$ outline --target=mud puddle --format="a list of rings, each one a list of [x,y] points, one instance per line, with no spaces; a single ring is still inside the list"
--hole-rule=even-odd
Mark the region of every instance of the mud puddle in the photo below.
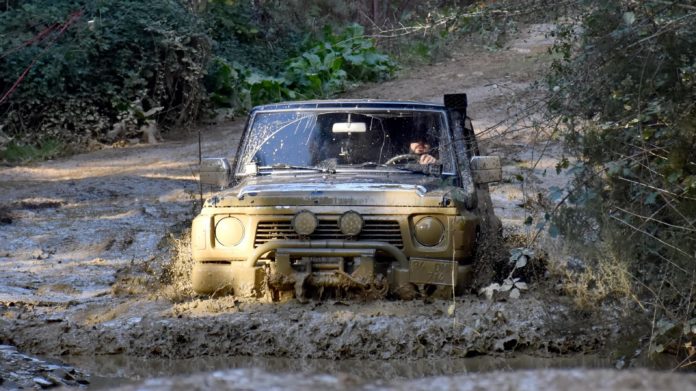
[[[301,360],[285,358],[253,357],[203,357],[182,360],[142,359],[121,355],[95,357],[74,357],[69,360],[70,365],[82,368],[91,373],[90,389],[109,389],[121,387],[147,388],[157,383],[147,379],[182,377],[192,379],[197,376],[234,377],[240,374],[252,373],[252,384],[261,385],[273,380],[287,378],[287,388],[292,389],[295,377],[299,376],[309,382],[301,385],[319,388],[326,386],[327,381],[345,382],[349,389],[371,389],[388,388],[396,384],[431,384],[437,389],[438,382],[451,381],[459,377],[519,372],[533,370],[537,373],[549,372],[562,374],[566,371],[589,374],[596,370],[617,366],[617,361],[598,355],[576,355],[561,357],[535,357],[527,355],[518,355],[511,357],[483,356],[461,359],[373,360]],[[648,368],[653,369],[673,369],[673,363],[652,361],[642,359],[633,363],[633,370],[621,372],[630,381]],[[457,388],[462,389],[466,382],[460,382]],[[520,385],[510,384],[514,390]],[[615,371],[614,376],[622,376]]]
[[[134,383],[146,378],[175,376],[236,369],[258,369],[270,374],[302,373],[309,376],[326,375],[353,377],[361,380],[366,384],[389,380],[413,380],[438,376],[455,376],[474,372],[478,373],[527,369],[572,368],[607,368],[613,364],[610,359],[596,355],[580,355],[563,357],[545,358],[522,355],[511,357],[484,356],[460,359],[374,360],[301,360],[286,358],[260,357],[203,357],[179,360],[157,359],[145,359],[120,355],[115,356],[73,357],[67,360],[70,365],[81,368],[92,374],[90,381],[92,389],[106,388]]]

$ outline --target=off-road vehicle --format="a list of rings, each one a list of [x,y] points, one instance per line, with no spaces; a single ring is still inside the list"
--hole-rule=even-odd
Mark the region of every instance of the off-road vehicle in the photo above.
[[[473,129],[466,113],[466,94],[445,95],[444,104],[373,100],[336,100],[278,103],[256,107],[251,111],[234,159],[214,158],[201,161],[200,183],[216,186],[222,189],[207,199],[192,225],[192,250],[195,263],[192,274],[194,291],[206,294],[230,292],[236,295],[264,297],[275,300],[306,296],[309,292],[321,294],[357,292],[406,298],[434,291],[460,291],[470,283],[479,232],[497,229],[499,221],[493,214],[487,183],[500,180],[500,160],[496,157],[480,156]]]

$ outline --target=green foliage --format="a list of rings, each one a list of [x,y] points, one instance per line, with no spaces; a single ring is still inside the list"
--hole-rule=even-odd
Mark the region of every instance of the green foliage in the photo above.
[[[177,0],[134,1],[34,0],[22,2],[4,2],[0,14],[0,94],[7,92],[24,71],[28,72],[10,98],[0,105],[0,127],[5,135],[21,144],[38,146],[41,140],[52,139],[67,143],[85,144],[88,140],[112,141],[117,138],[138,136],[144,126],[156,123],[165,129],[192,123],[211,106],[243,111],[257,104],[289,99],[327,97],[343,90],[355,82],[380,80],[391,76],[396,67],[392,60],[378,52],[373,40],[365,37],[362,27],[353,24],[337,35],[328,28],[315,38],[297,28],[284,15],[270,14],[271,8],[244,1],[212,0],[203,8],[189,9]],[[80,15],[71,21],[70,16],[78,11]]]
[[[38,160],[52,159],[61,156],[67,152],[65,144],[55,139],[46,139],[41,141],[36,145],[23,145],[15,142],[11,142],[2,148],[0,150],[0,161],[6,161],[12,163],[25,163]]]
[[[137,1],[35,0],[18,3],[0,14],[0,52],[5,54],[0,61],[0,91],[6,92],[28,66],[32,68],[9,100],[1,106],[3,131],[17,139],[36,143],[40,140],[50,138],[70,142],[104,138],[114,122],[137,100],[145,110],[155,107],[164,107],[157,119],[163,125],[180,125],[190,122],[198,116],[204,92],[200,82],[210,50],[210,42],[197,20],[176,0]],[[46,39],[15,50],[25,42],[30,41],[55,23],[63,24],[71,14],[79,10],[83,14],[60,35],[60,27],[49,33]]]
[[[358,25],[350,25],[341,34],[335,34],[327,27],[320,38],[306,43],[306,48],[301,54],[286,61],[283,71],[271,77],[260,70],[228,61],[220,57],[215,58],[206,79],[206,86],[210,92],[212,100],[219,106],[243,111],[253,105],[285,100],[323,98],[331,96],[343,90],[352,82],[378,81],[391,77],[396,69],[396,65],[389,57],[378,52],[372,39],[366,38],[362,27]]]
[[[666,2],[601,1],[587,0],[576,21],[557,30],[558,42],[552,50],[556,55],[548,85],[555,95],[550,108],[567,119],[566,143],[584,164],[574,171],[576,178],[559,221],[567,237],[590,241],[603,240],[612,252],[629,263],[631,272],[643,285],[660,296],[656,299],[666,311],[682,310],[694,315],[694,276],[696,272],[696,158],[696,84],[693,77],[696,64],[696,15],[690,7]],[[572,23],[581,23],[581,29]]]
[[[205,11],[199,14],[207,34],[213,42],[213,54],[228,62],[253,66],[264,73],[273,74],[280,72],[285,61],[299,53],[300,48],[307,38],[307,34],[293,24],[283,15],[273,15],[269,14],[272,5],[254,7],[253,1],[210,0]]]
[[[289,85],[296,88],[299,94],[309,97],[325,97],[344,89],[347,81],[379,81],[390,77],[396,69],[396,65],[388,56],[378,53],[373,40],[365,37],[363,27],[355,24],[347,27],[341,34],[334,34],[330,28],[325,28],[322,37],[300,56],[290,60],[284,78],[289,81]]]

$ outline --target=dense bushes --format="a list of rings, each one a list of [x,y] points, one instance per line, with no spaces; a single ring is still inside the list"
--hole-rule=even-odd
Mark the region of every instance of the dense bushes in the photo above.
[[[166,128],[189,124],[216,107],[225,107],[237,112],[256,104],[286,99],[325,97],[344,89],[350,82],[376,80],[391,76],[396,66],[388,57],[378,53],[371,39],[364,37],[361,26],[350,26],[341,32],[328,29],[319,35],[311,35],[283,20],[277,20],[254,2],[217,0],[207,1],[202,9],[187,7],[188,2],[173,0],[136,1],[34,0],[25,2],[5,2],[0,10],[0,97],[12,92],[0,105],[0,147],[9,143],[11,151],[22,145],[84,144],[87,140],[110,141],[139,134],[143,129],[157,125]],[[5,147],[0,159],[8,158]]]
[[[299,99],[325,98],[345,89],[348,83],[353,82],[382,80],[392,75],[396,68],[395,64],[388,56],[378,53],[372,40],[364,37],[363,28],[358,25],[347,26],[341,34],[334,34],[331,29],[325,29],[322,36],[317,40],[308,42],[301,54],[286,61],[285,70],[274,75],[265,74],[261,70],[231,62],[222,56],[216,57],[206,81],[206,85],[211,93],[211,97],[218,106],[236,109],[246,109],[250,106],[272,101]]]
[[[598,259],[619,259],[625,264],[641,297],[653,304],[657,315],[670,322],[680,321],[685,326],[682,338],[692,332],[689,325],[695,323],[696,274],[696,7],[690,2],[673,3],[661,1],[587,1],[578,17],[581,28],[572,23],[559,29],[560,40],[554,48],[558,55],[549,84],[554,92],[552,109],[566,120],[566,144],[577,153],[580,162],[572,168],[577,175],[558,221],[568,238],[577,238],[598,251]]]
[[[165,125],[185,124],[199,115],[201,98],[205,95],[200,83],[210,52],[210,42],[198,20],[175,0],[161,0],[149,2],[133,1],[53,1],[37,0],[18,4],[0,14],[0,53],[4,54],[0,62],[0,91],[6,92],[24,70],[28,72],[10,98],[0,106],[2,131],[20,141],[38,142],[47,139],[69,141],[93,139],[103,139],[114,123],[123,120],[125,125],[141,126],[144,112],[162,107],[156,118]],[[80,17],[66,27],[65,22],[76,11]],[[36,41],[36,37],[48,30],[44,40]],[[23,43],[33,41],[30,45],[21,47]]]

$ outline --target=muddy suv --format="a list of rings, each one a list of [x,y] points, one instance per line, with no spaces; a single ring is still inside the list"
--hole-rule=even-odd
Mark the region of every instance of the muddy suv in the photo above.
[[[493,215],[487,183],[500,180],[500,163],[498,157],[480,156],[471,123],[466,115],[466,94],[445,95],[445,104],[368,100],[339,100],[281,103],[256,107],[251,112],[234,159],[204,159],[201,165],[200,182],[222,188],[207,200],[192,225],[192,251],[195,262],[192,278],[195,291],[206,294],[230,292],[236,295],[263,297],[273,300],[305,297],[311,293],[322,295],[358,293],[406,298],[425,293],[460,291],[470,283],[479,232],[498,229],[499,220]]]

